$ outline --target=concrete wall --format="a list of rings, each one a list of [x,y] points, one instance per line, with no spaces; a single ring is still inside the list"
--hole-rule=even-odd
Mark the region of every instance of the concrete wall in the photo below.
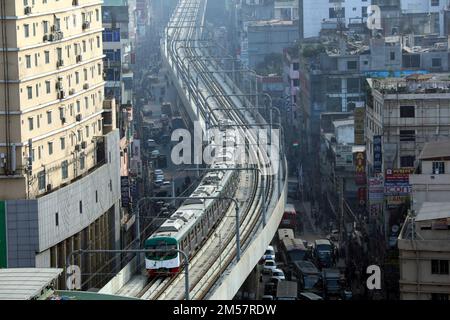
[[[284,184],[283,191],[273,212],[268,220],[265,228],[257,234],[256,238],[252,239],[251,245],[242,253],[240,262],[232,266],[232,270],[226,275],[220,285],[213,292],[209,299],[212,300],[231,300],[235,295],[248,276],[254,268],[270,243],[276,232],[282,218],[286,201],[287,189],[287,178]]]
[[[136,258],[133,258],[123,269],[102,288],[98,291],[98,293],[107,294],[114,294],[126,284],[136,272]]]

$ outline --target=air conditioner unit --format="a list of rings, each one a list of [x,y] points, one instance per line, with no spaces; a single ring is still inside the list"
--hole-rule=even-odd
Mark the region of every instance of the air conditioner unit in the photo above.
[[[69,95],[71,95],[75,94],[75,89],[70,89],[69,91]]]
[[[83,86],[83,89],[87,90],[89,88],[89,84],[87,83],[86,82]]]
[[[57,67],[61,67],[64,66],[64,60],[60,59],[61,60],[57,60]]]
[[[24,9],[24,13],[27,15],[32,13],[32,9],[31,6],[26,6]]]
[[[81,121],[82,117],[81,114],[77,114],[76,117],[76,121]]]
[[[52,184],[47,184],[46,191],[47,189],[47,193],[48,192],[52,190]]]
[[[64,124],[66,123],[66,117],[62,117],[61,120],[63,125]]]
[[[76,56],[76,61],[77,63],[82,61],[82,55],[80,54]]]
[[[49,34],[45,34],[43,37],[43,41],[46,42],[47,41],[51,41],[50,36]]]
[[[75,146],[75,151],[77,151],[77,152],[81,150],[80,145],[78,144],[76,145]]]
[[[72,3],[73,6],[78,6],[79,4],[79,0],[73,0]]]
[[[82,141],[81,143],[81,147],[82,149],[86,149],[87,145],[86,141]]]
[[[63,38],[63,32],[58,30],[56,33],[57,35],[58,40],[64,39]]]
[[[52,33],[56,32],[57,30],[55,25],[51,26],[50,30],[51,30]]]
[[[84,21],[82,25],[82,29],[84,30],[89,28],[90,26],[90,22],[88,21]]]

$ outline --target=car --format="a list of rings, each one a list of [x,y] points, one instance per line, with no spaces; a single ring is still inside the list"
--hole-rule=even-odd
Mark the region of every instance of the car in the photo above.
[[[272,269],[271,274],[272,274],[272,278],[275,278],[279,280],[285,280],[285,276],[283,271],[280,269]]]
[[[155,169],[154,172],[155,175],[164,175],[164,174],[163,170],[159,169]]]
[[[322,297],[314,293],[310,292],[301,292],[299,295],[299,300],[325,300]]]
[[[261,299],[262,300],[274,300],[274,297],[271,295],[263,295]]]
[[[151,153],[151,158],[155,158],[159,157],[160,153],[160,151],[158,150],[153,150]]]
[[[264,264],[263,265],[263,269],[266,269],[273,270],[277,268],[276,262],[273,260],[265,260]]]
[[[268,246],[263,256],[263,260],[275,260],[275,252],[273,246]]]
[[[167,180],[163,182],[162,185],[163,186],[168,186],[172,185],[172,182],[171,181],[167,181]]]
[[[153,139],[148,139],[147,141],[148,147],[155,147],[156,145],[156,141]]]
[[[164,175],[156,175],[155,178],[155,182],[157,180],[161,180],[161,183],[165,182],[164,181]]]

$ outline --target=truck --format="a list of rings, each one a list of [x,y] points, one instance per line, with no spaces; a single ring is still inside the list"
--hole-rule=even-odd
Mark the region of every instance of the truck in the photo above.
[[[343,291],[342,284],[343,280],[340,273],[339,269],[325,268],[322,271],[322,277],[324,292],[326,299],[338,299],[342,297]]]
[[[277,292],[276,299],[279,300],[297,300],[298,294],[297,282],[293,281],[279,281],[277,287]]]
[[[321,273],[314,264],[310,261],[296,261],[293,263],[294,267],[294,273],[300,285],[301,291],[312,292],[318,294],[322,294],[322,290]]]
[[[318,239],[320,240],[315,240],[314,245],[314,254],[315,258],[317,261],[318,265],[322,268],[328,268],[332,266],[333,262],[333,258],[334,250],[333,246],[329,240],[327,239]]]

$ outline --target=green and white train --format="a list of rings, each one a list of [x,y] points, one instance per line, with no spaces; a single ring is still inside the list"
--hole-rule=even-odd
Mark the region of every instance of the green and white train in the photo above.
[[[197,199],[203,197],[233,197],[239,183],[239,175],[238,171],[225,170],[208,172],[202,180],[200,184],[191,195],[192,199],[185,200],[175,213],[159,227],[156,232],[146,239],[144,245],[145,249],[156,249],[159,251],[146,254],[145,265],[149,277],[160,275],[172,275],[178,273],[184,262],[184,256],[173,249],[182,250],[191,258],[215,228],[228,209],[231,200],[209,199]],[[235,141],[234,136],[230,139],[234,140],[233,147],[227,142],[227,147],[217,148],[216,156],[211,168],[231,168],[236,166]],[[227,132],[226,138],[229,143],[230,137]]]

